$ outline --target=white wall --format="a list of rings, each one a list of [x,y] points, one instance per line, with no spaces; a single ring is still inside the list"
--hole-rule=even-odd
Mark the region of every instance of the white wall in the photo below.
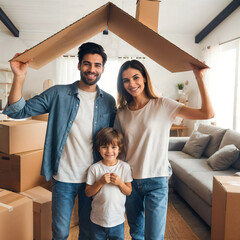
[[[221,23],[208,35],[200,42],[200,45],[201,49],[205,48],[209,46],[214,46],[214,45],[223,43],[240,37],[240,26],[239,28],[240,20],[240,8],[239,8],[236,10],[228,17]]]
[[[139,56],[146,57],[144,63],[149,72],[151,78],[154,86],[159,94],[176,99],[178,98],[177,90],[176,86],[178,82],[182,82],[189,81],[189,89],[190,91],[189,102],[191,106],[198,106],[198,95],[196,89],[196,84],[192,72],[174,73],[174,74],[168,71],[147,57],[130,45],[110,32],[108,36],[99,34],[89,40],[101,44],[105,49],[109,58],[123,57],[130,56],[134,57]],[[43,84],[44,80],[49,79],[56,81],[56,61],[53,61],[40,69],[36,70],[30,68],[24,85],[23,94],[24,98],[29,98],[39,93],[43,90]],[[32,41],[29,33],[26,39],[26,34],[22,34],[22,38],[15,38],[6,32],[0,35],[0,62],[5,63],[9,65],[8,60],[11,59],[16,52],[21,52],[33,46],[38,43],[36,40],[36,33],[33,37]],[[165,38],[195,57],[198,58],[200,53],[198,45],[194,44],[194,36],[166,35]],[[77,47],[68,53],[77,54]]]
[[[196,58],[201,59],[201,50],[207,46],[229,40],[240,36],[240,30],[239,26],[240,18],[240,10],[237,10],[222,23],[199,44],[194,43],[194,36],[184,35],[174,35],[163,34],[161,35]],[[199,106],[200,101],[196,83],[192,72],[174,73],[175,74],[169,72],[147,57],[144,62],[145,65],[148,70],[154,86],[157,90],[165,96],[167,96],[177,100],[178,96],[176,86],[177,82],[182,82],[189,81],[189,105],[193,107]],[[34,33],[31,40],[31,33],[28,33],[27,39],[23,33],[21,38],[16,38],[12,36],[7,32],[1,32],[0,39],[0,64],[8,64],[8,60],[11,59],[16,52],[21,52],[28,48],[33,46],[43,40],[46,37],[40,34],[38,39]],[[56,81],[56,61],[53,61],[42,68],[38,70],[29,69],[29,71],[25,82],[23,94],[26,99],[42,91],[44,80],[49,79]],[[95,36],[91,40],[103,45],[109,57],[128,56],[144,56],[143,54],[116,36],[109,32],[109,36],[105,36],[101,34]],[[189,128],[189,134],[193,129],[193,121],[185,121]],[[76,54],[78,49],[76,48],[71,51]]]

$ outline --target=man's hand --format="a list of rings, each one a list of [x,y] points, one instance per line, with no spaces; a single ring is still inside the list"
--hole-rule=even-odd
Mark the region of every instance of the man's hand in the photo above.
[[[14,60],[13,59],[10,63],[11,68],[16,78],[17,77],[21,77],[25,78],[29,64],[32,60],[27,61],[29,62],[24,63]],[[20,53],[16,53],[14,56],[14,58],[22,54]]]

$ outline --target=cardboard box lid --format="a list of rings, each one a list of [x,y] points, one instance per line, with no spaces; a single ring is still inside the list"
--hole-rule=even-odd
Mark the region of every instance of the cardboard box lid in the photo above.
[[[46,189],[40,186],[38,186],[20,193],[21,194],[33,200],[33,211],[37,213],[46,212],[44,211],[49,211],[50,208],[51,210],[52,198],[52,193]]]
[[[45,125],[46,125],[46,122],[45,121],[41,121],[35,120],[29,119],[31,120],[18,120],[4,121],[0,121],[0,127],[7,126],[9,127],[22,125],[31,124],[41,124],[41,123]]]
[[[17,57],[13,58],[14,59],[25,63],[31,59],[33,60],[30,64],[31,68],[38,69],[75,47],[104,30],[108,25],[108,29],[118,36],[168,70],[172,72],[180,72],[192,70],[190,63],[191,63],[201,68],[209,67],[179,48],[149,28],[110,2],[108,3],[99,8],[86,16],[77,21],[50,37]]]
[[[19,206],[27,202],[32,202],[32,200],[26,197],[19,194],[15,193],[12,192],[7,190],[2,190],[1,188],[0,193],[0,213],[3,212],[10,211],[8,212],[14,211],[14,208]]]
[[[232,193],[240,193],[240,177],[234,176],[214,176],[214,177],[219,183],[225,191],[225,192]]]
[[[46,189],[40,186],[38,186],[31,189],[27,190],[23,192],[21,192],[21,194],[32,199],[34,202],[42,204],[48,202],[52,200],[52,193]]]

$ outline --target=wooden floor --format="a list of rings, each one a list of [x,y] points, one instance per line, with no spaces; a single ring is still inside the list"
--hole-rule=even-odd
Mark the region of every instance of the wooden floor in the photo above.
[[[166,229],[165,240],[177,240],[175,239],[182,240],[210,240],[210,229],[204,223],[184,202],[180,197],[173,192],[170,191],[169,198],[168,216]],[[78,226],[77,226],[70,229],[70,234],[68,240],[73,240],[78,239]],[[125,220],[125,240],[130,240],[129,229],[127,222]],[[179,209],[181,209],[181,213],[179,213]],[[178,208],[178,210],[175,209]],[[182,215],[183,212],[183,217]]]

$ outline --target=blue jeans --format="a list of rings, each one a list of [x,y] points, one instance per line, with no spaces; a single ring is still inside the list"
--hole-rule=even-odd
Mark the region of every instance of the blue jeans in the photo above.
[[[130,234],[133,240],[163,240],[165,231],[167,210],[168,196],[168,182],[167,177],[158,177],[156,178],[138,179],[134,179],[132,183],[132,191],[131,195],[127,197],[126,204],[126,209],[127,217],[130,228]]]
[[[86,240],[90,239],[90,229],[91,223],[90,219],[91,203],[91,198],[88,198],[85,194],[85,183],[66,183],[58,181],[53,178],[52,187],[52,224],[53,240],[66,240],[69,234],[70,222],[73,208],[76,196],[78,195],[78,204],[79,226],[79,240]]]
[[[107,239],[112,240],[124,240],[124,223],[121,224],[116,226],[112,227],[109,228],[100,226],[92,222],[91,228],[92,232],[92,240],[103,240]]]

